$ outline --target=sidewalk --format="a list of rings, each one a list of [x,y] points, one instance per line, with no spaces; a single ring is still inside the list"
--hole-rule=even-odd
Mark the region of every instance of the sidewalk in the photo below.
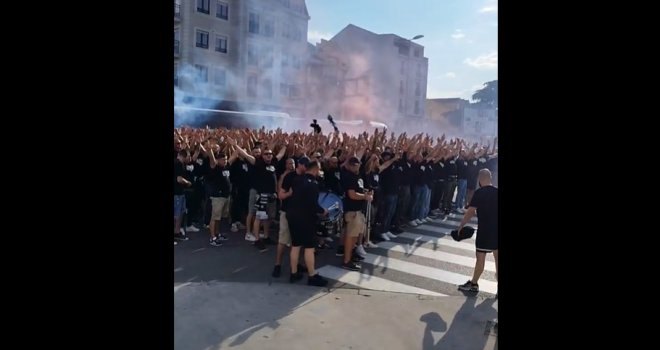
[[[486,332],[488,321],[497,317],[498,302],[494,299],[457,296],[434,297],[344,288],[333,289],[310,287],[304,285],[225,282],[175,284],[175,329],[174,340],[176,350],[191,350],[224,349],[237,346],[241,349],[285,349],[289,350],[328,349],[435,349],[490,350],[497,349],[497,338],[494,331]]]

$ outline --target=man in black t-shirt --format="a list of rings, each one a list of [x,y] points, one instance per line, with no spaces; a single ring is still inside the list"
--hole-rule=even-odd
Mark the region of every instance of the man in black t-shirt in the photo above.
[[[346,171],[342,175],[342,186],[346,192],[343,200],[345,225],[344,242],[344,250],[342,268],[358,272],[361,266],[355,263],[361,258],[357,255],[353,256],[353,249],[360,235],[365,233],[366,225],[366,219],[364,213],[367,203],[373,201],[373,195],[365,191],[364,181],[359,176],[359,172],[361,163],[359,159],[355,157],[351,157],[346,164]]]
[[[398,196],[398,189],[400,176],[397,174],[398,170],[394,167],[394,162],[398,161],[398,156],[395,157],[391,152],[386,151],[381,154],[383,162],[380,166],[380,187],[382,197],[379,212],[382,212],[382,226],[380,234],[380,239],[387,241],[397,237],[391,231],[392,220],[395,214]]]
[[[457,184],[457,192],[455,204],[452,209],[458,213],[464,213],[463,206],[464,208],[467,191],[468,166],[467,151],[463,149],[460,152],[460,154],[456,164],[457,168],[458,181]]]
[[[291,247],[291,235],[287,218],[286,213],[288,209],[290,198],[293,194],[292,187],[295,180],[299,177],[305,174],[306,166],[309,162],[309,158],[305,157],[299,159],[297,166],[294,167],[295,163],[292,157],[286,160],[286,167],[278,191],[278,197],[281,201],[280,215],[279,220],[279,233],[275,267],[272,274],[272,277],[279,278],[281,274],[281,262],[285,247]]]
[[[476,263],[472,279],[459,287],[460,290],[474,292],[479,292],[478,281],[485,267],[486,254],[492,252],[494,256],[496,273],[497,280],[498,254],[498,189],[492,185],[492,177],[491,172],[487,169],[483,169],[479,171],[478,179],[480,187],[474,194],[469,205],[469,208],[465,214],[458,228],[458,233],[476,213],[478,218],[478,228],[476,240]]]
[[[292,195],[288,206],[287,219],[290,229],[292,246],[290,256],[290,263],[291,269],[290,282],[292,283],[302,279],[302,271],[298,271],[298,262],[301,247],[304,247],[304,257],[308,273],[308,285],[321,286],[327,285],[328,281],[316,273],[314,267],[315,261],[316,231],[318,215],[327,215],[328,211],[319,205],[318,201],[319,193],[318,185],[316,179],[320,170],[320,165],[318,161],[314,160],[309,162],[306,166],[306,174],[299,176],[293,181],[292,190]]]
[[[174,162],[174,239],[187,240],[188,238],[180,233],[183,216],[186,210],[186,200],[183,189],[192,186],[192,182],[191,182],[185,178],[186,172],[185,165],[191,160],[189,151],[185,150],[181,150],[178,154],[177,158]],[[174,244],[176,246],[176,240]]]
[[[225,154],[219,152],[216,159],[215,152],[209,152],[210,158],[209,170],[206,176],[206,180],[209,185],[209,194],[211,202],[211,215],[209,227],[210,233],[210,244],[214,246],[222,246],[221,241],[228,240],[227,236],[218,233],[221,220],[225,213],[228,209],[231,192],[230,169],[231,165],[237,157],[237,152],[234,152],[229,160]]]

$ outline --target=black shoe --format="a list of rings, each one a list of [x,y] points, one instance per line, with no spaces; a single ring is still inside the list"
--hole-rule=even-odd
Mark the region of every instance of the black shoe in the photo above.
[[[291,274],[290,277],[290,283],[294,283],[302,279],[303,277],[303,276],[302,272],[299,271],[295,274]]]
[[[272,273],[272,277],[277,278],[279,278],[281,275],[281,265],[275,265]]]
[[[307,284],[313,286],[323,287],[327,285],[328,284],[328,280],[325,279],[317,273],[313,276],[309,277],[308,280]]]
[[[225,235],[221,234],[220,234],[215,238],[219,241],[226,241],[230,239]]]
[[[354,252],[352,255],[352,259],[351,257],[352,262],[360,262],[364,260],[365,258]]]
[[[269,237],[266,238],[262,239],[263,242],[268,245],[275,245],[278,243],[276,242]]]
[[[178,234],[174,234],[174,239],[176,239],[180,241],[185,241],[189,240],[189,237],[180,233],[176,233]]]
[[[401,228],[396,227],[394,228],[393,228],[389,231],[392,232],[394,234],[400,234],[404,232]]]
[[[218,247],[222,246],[222,243],[221,243],[219,238],[217,237],[210,239],[210,245]]]
[[[464,284],[459,286],[458,289],[462,291],[473,292],[475,293],[479,291],[479,287],[478,284],[475,284],[470,281],[468,281]]]
[[[344,247],[345,246],[341,245],[337,247],[336,256],[344,256]]]
[[[317,244],[317,249],[331,249],[332,247],[326,243],[324,242]]]
[[[340,266],[344,269],[350,270],[353,271],[359,271],[360,269],[362,267],[354,262],[347,262],[349,263],[344,263]]]
[[[264,243],[263,240],[259,240],[255,242],[254,245],[260,252],[264,252],[267,251],[267,248]]]

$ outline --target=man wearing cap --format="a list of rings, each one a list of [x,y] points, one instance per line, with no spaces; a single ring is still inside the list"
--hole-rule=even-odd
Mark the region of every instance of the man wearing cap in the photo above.
[[[491,172],[487,169],[483,169],[479,171],[478,178],[480,188],[475,191],[468,208],[458,228],[459,233],[466,224],[476,213],[478,218],[478,230],[476,240],[476,263],[472,279],[459,287],[460,290],[472,292],[479,292],[478,281],[485,267],[486,254],[492,252],[494,256],[496,273],[497,279],[498,255],[498,188],[492,185],[492,177]]]
[[[359,260],[358,256],[353,257],[353,249],[360,234],[364,234],[366,222],[365,214],[363,213],[366,209],[366,203],[373,200],[372,194],[365,192],[364,181],[359,176],[360,165],[361,163],[359,159],[354,156],[348,159],[345,167],[347,171],[342,175],[342,186],[345,190],[345,196],[343,200],[343,204],[345,212],[344,217],[346,223],[345,227],[344,242],[344,251],[342,268],[358,272],[361,266],[356,264],[354,260]]]

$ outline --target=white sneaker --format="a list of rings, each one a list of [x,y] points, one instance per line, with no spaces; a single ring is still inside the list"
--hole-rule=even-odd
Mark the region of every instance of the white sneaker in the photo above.
[[[413,227],[415,227],[419,225],[416,220],[413,220],[409,222],[409,225]]]
[[[426,222],[432,221],[432,218],[427,216],[426,219],[425,217]]]
[[[265,234],[261,233],[260,232],[259,236],[262,240],[263,239],[265,238]]]
[[[388,235],[389,238],[394,239],[398,237],[389,231],[384,234]]]
[[[237,224],[238,228],[241,229],[241,230],[246,228],[246,226],[240,222],[236,222],[235,224]]]
[[[366,253],[367,254],[362,245],[358,245],[356,249],[356,251],[360,256],[365,257],[366,257]]]
[[[255,241],[257,240],[255,236],[251,233],[247,232],[245,236],[245,240],[254,242]]]
[[[364,245],[368,248],[378,248],[378,245],[370,241],[369,241]]]
[[[180,234],[182,235],[186,235],[186,233],[183,227],[181,227],[180,230]]]
[[[389,236],[384,233],[382,235],[381,233],[381,238],[385,241],[390,241],[390,240]]]
[[[417,219],[415,221],[417,224],[418,225],[424,224],[425,223],[421,220]]]
[[[466,212],[465,209],[461,208],[458,208],[457,211],[462,214],[464,214]]]
[[[330,237],[325,237],[325,241],[329,242],[333,242],[333,239]]]
[[[174,240],[174,246],[178,245],[177,244],[176,240],[175,242]]]
[[[238,230],[239,230],[237,225],[235,222],[233,225],[232,223],[231,230],[230,228],[231,232],[238,232]]]
[[[189,226],[185,229],[190,232],[199,232],[199,229],[192,225]]]

